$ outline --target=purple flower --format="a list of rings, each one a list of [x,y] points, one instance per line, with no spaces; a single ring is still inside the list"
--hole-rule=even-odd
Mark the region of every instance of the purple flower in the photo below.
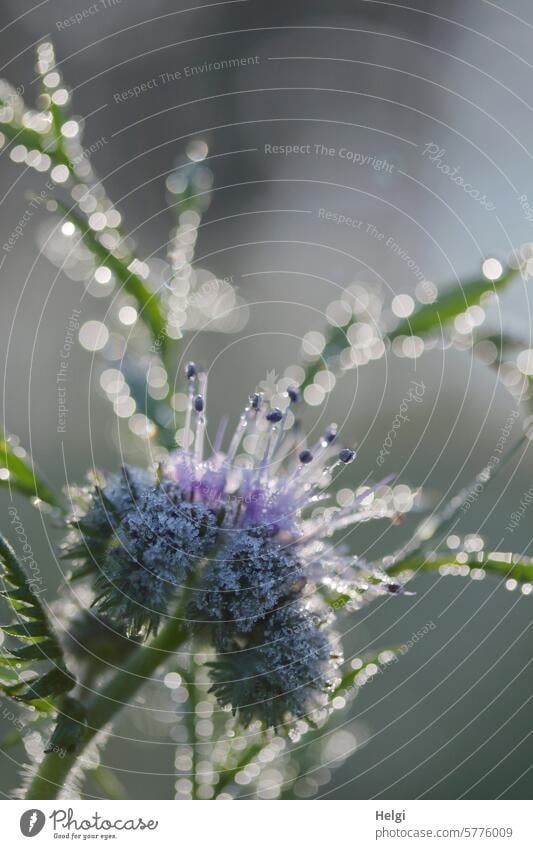
[[[222,705],[230,704],[246,724],[257,718],[269,726],[303,716],[320,704],[324,693],[335,679],[339,654],[329,631],[335,595],[355,606],[381,592],[398,592],[402,587],[388,583],[387,576],[331,543],[336,532],[370,516],[363,502],[374,489],[366,489],[345,506],[331,511],[326,520],[317,507],[327,503],[329,487],[336,474],[356,458],[352,448],[336,447],[337,427],[332,423],[314,444],[300,445],[288,415],[299,399],[298,388],[288,388],[285,405],[269,408],[260,394],[251,394],[224,451],[224,426],[219,429],[211,452],[206,456],[206,375],[193,364],[187,365],[188,401],[182,448],[171,453],[155,481],[144,471],[124,469],[121,476],[111,476],[103,488],[93,490],[86,513],[76,521],[78,540],[67,552],[87,565],[88,555],[82,556],[84,543],[91,556],[98,613],[119,620],[129,635],[146,635],[157,627],[186,583],[193,584],[193,600],[186,609],[192,633],[209,637],[217,653],[212,668],[213,689]],[[240,451],[244,438],[255,450],[246,460]]]

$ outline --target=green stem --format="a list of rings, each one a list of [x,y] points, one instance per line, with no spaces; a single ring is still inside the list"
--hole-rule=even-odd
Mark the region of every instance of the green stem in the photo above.
[[[191,665],[191,670],[190,681],[185,680],[189,695],[187,706],[187,724],[189,736],[189,740],[192,750],[192,766],[191,773],[192,791],[191,795],[193,800],[198,799],[198,782],[197,775],[198,753],[197,749],[198,745],[198,741],[196,733],[196,707],[198,702],[195,670],[194,661]]]
[[[131,699],[140,688],[168,658],[190,635],[181,617],[185,600],[182,600],[164,627],[149,645],[138,647],[129,658],[124,668],[117,672],[104,688],[93,696],[87,707],[87,732],[80,747],[74,753],[62,756],[53,752],[45,755],[25,795],[25,799],[54,799],[62,789],[69,774],[88,745],[95,737]]]

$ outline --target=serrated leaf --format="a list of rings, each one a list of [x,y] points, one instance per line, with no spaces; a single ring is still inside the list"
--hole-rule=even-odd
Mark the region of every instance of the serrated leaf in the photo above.
[[[0,534],[0,563],[3,567],[2,579],[16,590],[4,590],[4,596],[21,619],[29,619],[27,626],[20,622],[6,628],[10,629],[24,627],[26,636],[31,636],[33,630],[35,636],[45,636],[55,639],[54,632],[48,621],[47,615],[38,597],[31,589],[28,577],[20,565],[14,550],[4,537]],[[18,596],[12,604],[10,597],[14,592]],[[16,631],[8,630],[11,636],[20,636]],[[19,604],[20,599],[24,599],[24,605]],[[31,603],[26,602],[28,598]]]
[[[0,561],[3,567],[3,581],[12,588],[3,591],[4,599],[18,615],[19,622],[2,627],[6,635],[30,643],[26,646],[11,649],[0,656],[0,679],[3,691],[8,696],[31,704],[39,710],[46,712],[54,709],[54,699],[75,686],[75,679],[66,668],[61,647],[39,597],[32,591],[25,573],[18,561],[15,552],[8,542],[0,534]],[[32,664],[54,661],[54,668],[42,675],[38,674]],[[14,669],[20,665],[29,666],[35,677],[29,682],[26,668],[23,680]]]
[[[32,621],[32,622],[12,624],[12,625],[2,626],[2,630],[9,636],[17,637],[24,640],[34,640],[38,638],[46,638],[49,634],[48,628],[46,623],[42,621]]]
[[[15,686],[21,684],[25,687],[25,682],[20,679],[20,672],[12,668],[14,666],[9,662],[10,658],[2,652],[0,655],[0,682],[3,689],[6,689],[11,686]],[[4,660],[9,661],[4,664]]]
[[[0,561],[4,567],[4,572],[2,577],[11,585],[18,588],[27,587],[28,583],[27,576],[19,564],[14,550],[4,537],[0,534]]]
[[[20,604],[24,604],[26,610],[31,606],[33,608],[34,596],[27,586],[11,590],[1,590],[0,595],[13,603]]]
[[[26,690],[28,685],[28,681],[20,678],[18,674],[16,682],[8,685],[3,685],[4,692],[13,699],[17,699],[20,694]]]
[[[40,643],[36,643],[17,649],[10,649],[11,658],[4,658],[7,660],[13,659],[14,663],[19,663],[23,661],[36,660],[54,660],[62,656],[61,648],[57,642],[50,640],[46,640]],[[4,659],[2,658],[0,664]]]

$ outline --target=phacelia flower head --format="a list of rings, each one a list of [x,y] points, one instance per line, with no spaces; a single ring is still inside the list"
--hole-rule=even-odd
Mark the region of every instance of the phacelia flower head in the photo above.
[[[141,470],[127,468],[90,492],[84,513],[75,520],[77,539],[66,551],[95,575],[96,606],[100,615],[118,618],[129,636],[144,636],[157,627],[187,583],[193,597],[183,612],[193,633],[209,637],[217,654],[211,668],[214,692],[222,705],[230,705],[245,723],[258,719],[270,726],[304,716],[317,706],[334,680],[340,653],[330,634],[331,597],[337,595],[354,606],[380,592],[402,589],[388,584],[387,576],[332,544],[331,536],[353,523],[371,517],[363,503],[374,489],[366,489],[344,507],[331,511],[327,518],[316,509],[328,500],[328,488],[337,472],[356,458],[354,449],[337,446],[337,427],[332,423],[314,444],[305,445],[288,415],[299,400],[299,389],[288,387],[285,404],[271,408],[260,393],[251,394],[224,451],[224,425],[219,428],[211,452],[206,456],[206,375],[192,363],[187,364],[188,400],[182,447],[171,453],[155,478]],[[247,457],[240,452],[243,440],[255,449]]]
[[[279,727],[290,717],[305,717],[322,706],[320,696],[330,688],[335,678],[333,649],[327,633],[309,612],[299,607],[289,606],[272,612],[256,630],[245,649],[239,649],[237,643],[212,665],[213,690],[221,704],[230,706],[246,725],[257,719],[268,726]]]
[[[73,510],[70,525],[73,530],[67,539],[63,549],[63,558],[68,559],[76,559],[85,573],[96,570],[123,518],[132,510],[144,491],[154,484],[154,475],[149,471],[124,465],[119,474],[110,474],[83,488],[71,488],[70,493]]]
[[[300,594],[303,585],[304,565],[289,549],[271,540],[265,529],[252,527],[231,535],[227,543],[207,565],[202,580],[203,592],[197,594],[195,609],[199,618],[203,617],[216,624],[216,642],[224,645],[224,635],[247,634],[271,612],[294,596]]]
[[[136,634],[144,629],[148,632],[158,626],[161,616],[167,611],[169,604],[183,586],[199,560],[215,542],[218,532],[216,517],[213,511],[205,505],[184,500],[182,491],[174,482],[165,480],[144,491],[133,509],[127,512],[117,529],[116,536],[110,545],[95,584],[101,593],[97,600],[102,613],[113,613],[126,623],[129,633]]]

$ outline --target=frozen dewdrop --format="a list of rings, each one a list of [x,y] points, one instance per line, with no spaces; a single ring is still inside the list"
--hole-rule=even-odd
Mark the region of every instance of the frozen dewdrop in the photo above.
[[[525,375],[533,375],[533,349],[526,349],[521,351],[518,355],[517,360],[517,366],[520,372]]]
[[[503,267],[500,261],[495,258],[487,258],[482,265],[482,272],[485,277],[489,280],[494,281],[498,279],[502,276],[503,271]]]
[[[415,307],[415,303],[412,297],[407,294],[399,294],[394,297],[392,301],[391,306],[394,315],[400,318],[405,318],[409,316],[413,313]]]
[[[70,139],[74,138],[78,135],[80,131],[80,127],[77,121],[73,120],[69,120],[63,124],[61,128],[61,134],[66,138]]]
[[[104,266],[99,266],[94,272],[94,278],[98,284],[105,285],[109,283],[111,279],[112,275],[111,270]]]
[[[118,314],[119,320],[122,324],[126,326],[130,326],[134,325],[137,320],[138,316],[137,310],[133,306],[128,305],[121,307]]]
[[[60,184],[65,183],[68,179],[70,175],[69,169],[64,165],[61,164],[53,167],[50,175],[52,180],[56,183]]]
[[[186,152],[189,159],[194,162],[204,161],[208,154],[208,146],[205,141],[199,140],[193,140],[187,145]]]
[[[89,217],[88,222],[91,229],[95,231],[101,231],[105,229],[107,225],[106,215],[101,212],[93,212]]]
[[[312,406],[316,406],[320,405],[323,401],[326,394],[323,388],[314,382],[312,385],[307,386],[304,390],[304,399],[308,405]]]
[[[302,342],[303,352],[311,356],[319,356],[322,352],[326,344],[326,338],[321,332],[315,331],[310,331],[304,335]]]
[[[21,163],[25,161],[28,153],[27,149],[24,145],[20,144],[12,148],[10,152],[10,158],[13,162],[17,163]]]
[[[69,99],[69,95],[67,90],[63,88],[55,90],[52,96],[52,101],[55,105],[62,106],[66,105]]]
[[[105,347],[109,338],[109,332],[106,326],[101,321],[91,320],[83,324],[79,331],[79,339],[81,346],[90,352],[100,350]]]

